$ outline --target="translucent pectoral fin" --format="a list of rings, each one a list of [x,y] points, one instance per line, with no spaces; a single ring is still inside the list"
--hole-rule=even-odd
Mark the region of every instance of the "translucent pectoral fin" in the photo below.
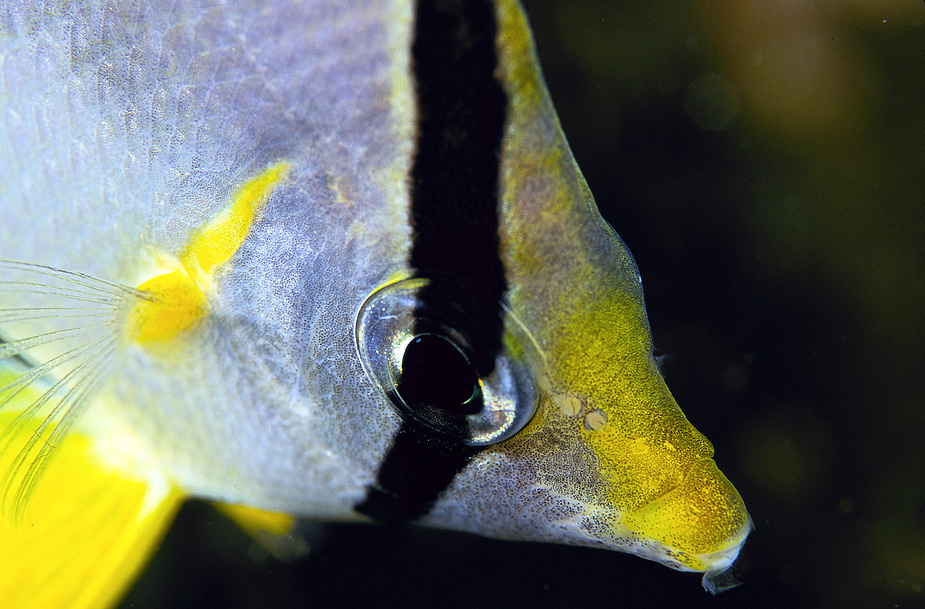
[[[305,523],[293,516],[285,513],[264,511],[246,506],[216,503],[215,506],[238,525],[271,555],[280,560],[291,560],[309,553],[311,538],[316,534],[315,523]]]
[[[6,513],[0,514],[0,606],[21,609],[103,609],[117,602],[153,552],[182,501],[182,495],[177,488],[162,480],[142,480],[137,477],[131,478],[103,463],[96,457],[92,438],[73,432],[62,439],[49,459],[20,520],[13,522]],[[13,454],[9,451],[0,455],[0,471],[7,471],[12,465]],[[0,411],[0,429],[8,426],[15,414]]]

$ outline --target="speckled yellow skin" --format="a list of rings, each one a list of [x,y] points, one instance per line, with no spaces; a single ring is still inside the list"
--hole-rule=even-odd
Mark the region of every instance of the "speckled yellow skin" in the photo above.
[[[659,543],[678,568],[705,571],[726,567],[714,554],[739,547],[751,525],[740,495],[714,464],[712,444],[687,421],[668,389],[655,364],[640,282],[635,266],[619,239],[600,217],[563,138],[533,57],[532,42],[522,13],[515,2],[502,2],[499,7],[505,45],[501,46],[503,76],[515,104],[504,145],[508,153],[504,167],[506,221],[503,244],[514,290],[511,301],[514,312],[532,330],[544,355],[546,399],[542,401],[540,414],[522,434],[525,438],[554,423],[578,437],[594,457],[599,473],[599,493],[590,500],[606,513],[603,519],[617,537],[628,536],[644,546]],[[523,438],[514,450],[527,450],[528,444]]]

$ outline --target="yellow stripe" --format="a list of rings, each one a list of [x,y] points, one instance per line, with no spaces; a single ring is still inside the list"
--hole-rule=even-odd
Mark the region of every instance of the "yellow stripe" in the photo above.
[[[195,326],[208,312],[207,294],[211,291],[215,273],[237,252],[250,230],[257,215],[262,209],[273,189],[285,175],[289,166],[285,163],[277,163],[240,187],[234,195],[232,204],[194,234],[189,244],[180,257],[177,269],[157,276],[141,284],[138,289],[146,294],[147,299],[138,301],[129,316],[126,331],[129,338],[143,344],[173,339]]]
[[[234,255],[246,237],[256,216],[262,209],[273,189],[285,175],[289,165],[285,163],[277,163],[243,185],[235,192],[232,205],[195,233],[188,247],[182,255],[180,260],[184,268],[194,273],[200,271],[209,276]]]

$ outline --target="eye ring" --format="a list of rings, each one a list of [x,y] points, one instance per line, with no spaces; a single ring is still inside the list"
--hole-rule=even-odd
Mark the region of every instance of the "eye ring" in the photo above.
[[[537,392],[531,368],[536,350],[526,330],[507,307],[490,302],[476,288],[446,278],[414,277],[385,285],[371,294],[358,310],[355,331],[356,347],[366,374],[385,394],[400,415],[441,436],[472,446],[487,446],[510,438],[527,424],[536,410]],[[503,322],[502,346],[487,364],[479,328],[489,316],[501,314]],[[425,301],[420,295],[426,287],[428,297]]]

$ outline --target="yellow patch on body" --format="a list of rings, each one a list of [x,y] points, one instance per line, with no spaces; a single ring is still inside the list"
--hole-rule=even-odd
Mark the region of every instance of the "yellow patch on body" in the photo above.
[[[130,339],[142,344],[171,340],[191,329],[208,314],[208,294],[212,291],[215,275],[221,267],[231,259],[240,247],[273,189],[284,177],[289,165],[281,162],[272,166],[240,187],[235,193],[232,204],[195,233],[186,249],[182,252],[176,265],[178,269],[153,277],[137,287],[146,296],[133,307],[126,326]]]
[[[191,328],[207,313],[207,300],[200,285],[184,270],[178,270],[157,276],[143,283],[137,288],[150,298],[137,302],[131,314],[130,333],[133,339],[140,343],[168,340]]]

